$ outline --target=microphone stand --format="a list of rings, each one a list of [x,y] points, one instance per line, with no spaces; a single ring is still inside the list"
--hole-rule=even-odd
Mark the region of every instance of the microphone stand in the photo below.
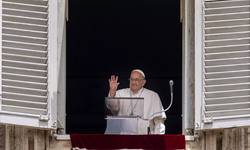
[[[171,80],[169,81],[171,96],[171,100],[170,104],[167,109],[164,110],[159,112],[154,112],[156,113],[152,114],[148,121],[148,128],[147,131],[148,129],[148,134],[150,134],[150,121],[154,115],[160,113],[165,112],[171,107],[173,100],[173,86],[174,82]]]

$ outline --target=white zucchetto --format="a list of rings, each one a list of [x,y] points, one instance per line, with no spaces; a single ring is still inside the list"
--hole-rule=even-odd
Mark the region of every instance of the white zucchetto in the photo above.
[[[136,69],[131,72],[131,73],[136,71],[139,72],[145,79],[145,75],[143,71],[139,69]]]

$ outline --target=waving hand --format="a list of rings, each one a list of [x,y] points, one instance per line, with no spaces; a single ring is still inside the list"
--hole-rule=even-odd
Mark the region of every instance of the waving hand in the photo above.
[[[114,77],[116,76],[114,75],[113,74],[109,80],[110,91],[110,95],[111,97],[115,97],[115,95],[117,88],[120,83],[118,81],[118,76]]]

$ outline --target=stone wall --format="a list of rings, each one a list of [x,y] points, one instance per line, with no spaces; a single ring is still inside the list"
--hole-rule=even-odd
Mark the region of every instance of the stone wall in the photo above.
[[[37,129],[30,129],[25,127],[5,125],[0,125],[0,150],[56,150],[60,149],[61,150],[71,150],[71,144],[70,139],[58,140],[52,136],[52,131],[43,130]],[[231,129],[209,130],[205,131],[201,131],[197,132],[198,137],[193,140],[195,141],[186,141],[186,149],[189,150],[250,150],[250,128],[233,128]]]

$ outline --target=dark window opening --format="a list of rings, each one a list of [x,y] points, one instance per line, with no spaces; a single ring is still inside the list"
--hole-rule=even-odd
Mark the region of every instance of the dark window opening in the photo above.
[[[83,134],[104,133],[106,127],[106,123],[104,117],[104,98],[108,95],[109,89],[108,80],[111,75],[118,75],[120,84],[119,89],[129,87],[128,79],[132,70],[137,68],[143,70],[146,76],[147,80],[145,87],[158,93],[165,109],[170,104],[169,80],[174,80],[174,101],[170,110],[166,112],[167,118],[165,122],[166,128],[166,134],[178,134],[182,133],[182,120],[181,116],[182,112],[182,25],[180,22],[180,1],[155,0],[74,0],[69,2],[69,20],[66,25],[67,27],[67,42],[66,63],[67,67],[66,90],[66,134],[76,133]]]

